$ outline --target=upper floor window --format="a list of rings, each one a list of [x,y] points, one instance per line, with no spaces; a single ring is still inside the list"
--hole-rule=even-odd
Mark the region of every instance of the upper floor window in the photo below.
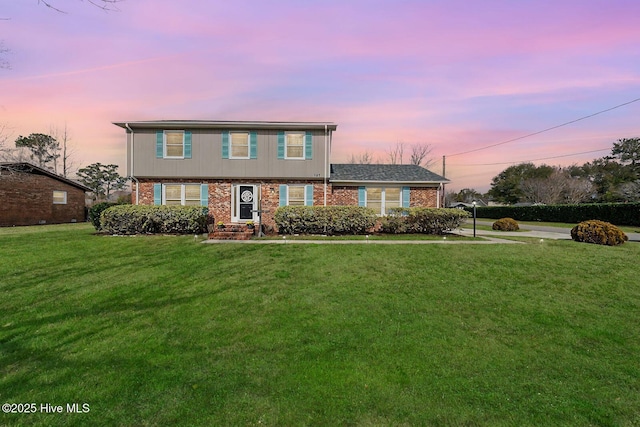
[[[60,191],[54,190],[53,193],[53,204],[67,204],[67,192],[65,191]]]
[[[286,153],[285,158],[290,159],[304,159],[304,141],[305,133],[286,132],[285,137]]]
[[[156,136],[156,158],[180,159],[191,158],[191,145],[192,135],[190,131],[172,130],[168,130],[164,131],[157,131]]]
[[[249,159],[249,132],[230,132],[230,141],[231,149],[230,158],[235,159]]]
[[[311,132],[279,131],[277,141],[278,145],[277,150],[278,159],[311,160],[313,152],[313,137]]]

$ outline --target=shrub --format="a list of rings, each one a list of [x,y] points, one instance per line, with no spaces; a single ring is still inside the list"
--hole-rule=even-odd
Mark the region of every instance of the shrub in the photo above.
[[[382,232],[398,234],[405,233],[410,233],[433,234],[440,235],[458,227],[469,217],[469,213],[460,209],[434,208],[395,208],[390,210],[389,214],[382,219]]]
[[[363,207],[345,206],[283,206],[276,210],[274,217],[279,233],[286,234],[363,234],[374,227],[377,218],[375,212],[371,209]]]
[[[612,246],[619,245],[628,240],[628,238],[622,230],[615,226],[607,222],[596,220],[588,220],[580,223],[571,229],[571,236],[574,241],[581,242]]]
[[[506,231],[518,231],[519,227],[518,223],[512,218],[501,218],[493,223],[492,228],[493,230]]]
[[[88,211],[88,218],[91,223],[98,232],[101,228],[100,219],[102,212],[112,206],[116,205],[116,203],[108,202],[103,202],[93,205]]]
[[[138,205],[118,205],[110,207],[102,212],[100,220],[101,230],[106,233],[115,234],[147,234],[151,233],[178,234],[197,234],[205,232],[207,227],[207,218],[208,208],[199,206],[160,206]]]

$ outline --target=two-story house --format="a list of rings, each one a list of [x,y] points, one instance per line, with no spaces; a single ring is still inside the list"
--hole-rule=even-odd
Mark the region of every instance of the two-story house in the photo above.
[[[351,205],[372,207],[383,215],[390,207],[407,206],[438,207],[443,184],[449,181],[421,167],[410,165],[355,165],[330,163],[332,136],[338,125],[330,122],[278,122],[162,120],[156,121],[114,122],[127,131],[128,173],[132,180],[132,196],[134,204],[197,205],[208,206],[210,215],[217,221],[232,223],[256,222],[261,208],[263,224],[274,226],[273,214],[280,205]]]

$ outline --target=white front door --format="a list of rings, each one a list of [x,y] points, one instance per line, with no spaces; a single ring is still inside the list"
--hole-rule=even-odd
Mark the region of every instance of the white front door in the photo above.
[[[238,222],[243,223],[250,220],[257,221],[257,213],[259,196],[258,191],[258,186],[249,184],[237,184],[233,186],[232,195],[232,222]]]

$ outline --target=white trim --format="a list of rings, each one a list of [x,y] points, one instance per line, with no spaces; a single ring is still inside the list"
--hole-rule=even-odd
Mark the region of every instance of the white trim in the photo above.
[[[163,159],[184,159],[185,145],[185,130],[163,130]],[[182,156],[171,156],[167,155],[167,132],[172,133],[182,133]],[[177,145],[178,144],[172,144]]]
[[[53,194],[52,192],[53,198],[53,204],[58,204],[63,205],[67,204],[67,191],[61,190],[53,190]],[[63,201],[60,201],[56,202],[56,193],[62,193],[63,197]]]
[[[166,186],[180,186],[180,206],[186,206],[186,186],[198,186],[198,206],[201,202],[200,193],[200,189],[201,183],[162,183],[161,186],[162,191],[161,198],[161,204],[166,206]],[[192,201],[197,199],[191,199]],[[191,206],[196,206],[194,205],[188,205]]]
[[[250,159],[251,150],[250,137],[250,131],[229,131],[229,159]],[[247,154],[246,156],[233,156],[233,134],[246,134],[247,138],[246,142]]]
[[[245,223],[248,221],[252,221],[257,223],[259,219],[256,211],[259,206],[260,188],[260,184],[242,183],[231,184],[231,223]],[[239,197],[238,193],[241,186],[246,186],[253,187],[253,205],[252,210],[253,210],[251,219],[240,219],[239,204]]]
[[[284,152],[284,160],[306,160],[305,154],[306,134],[304,131],[285,131]],[[288,157],[288,135],[290,134],[302,135],[302,146],[301,144],[302,152],[302,157]]]
[[[371,186],[371,188],[378,188],[381,190],[380,201],[380,211],[376,212],[378,216],[383,216],[387,214],[386,199],[386,191],[388,188],[399,189],[398,207],[402,207],[403,197],[402,191],[402,187],[394,186],[385,186],[379,187],[375,186]],[[369,187],[365,186],[365,207],[369,207],[368,204],[368,195]]]

